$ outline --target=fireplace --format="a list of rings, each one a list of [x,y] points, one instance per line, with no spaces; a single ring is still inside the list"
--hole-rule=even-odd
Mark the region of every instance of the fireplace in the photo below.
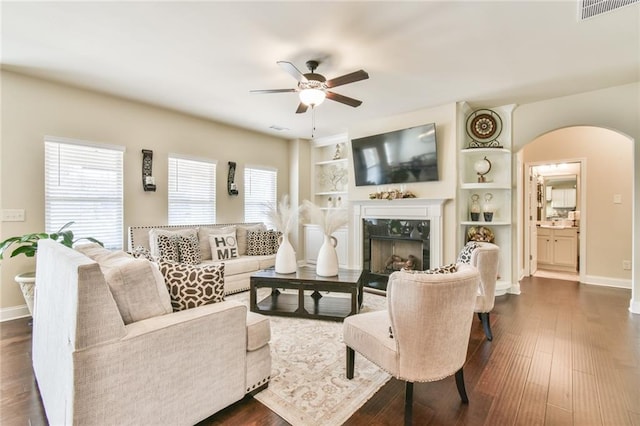
[[[357,261],[363,271],[364,286],[372,291],[385,292],[389,275],[395,271],[402,269],[424,270],[440,265],[442,250],[442,205],[444,200],[407,199],[409,200],[375,200],[354,202],[354,222],[361,225],[355,227],[354,238],[354,245],[360,248]]]
[[[363,232],[363,261],[362,265],[364,285],[368,287],[380,290],[386,290],[387,279],[391,273],[402,269],[415,270],[424,270],[430,268],[430,246],[429,241],[430,221],[426,220],[372,219],[362,219]]]

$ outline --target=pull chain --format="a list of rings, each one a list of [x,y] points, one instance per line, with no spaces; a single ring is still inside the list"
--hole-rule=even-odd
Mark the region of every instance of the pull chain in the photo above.
[[[315,129],[316,131],[315,122],[315,109],[313,104],[311,105],[312,113],[312,129],[311,138],[313,139],[315,135]]]

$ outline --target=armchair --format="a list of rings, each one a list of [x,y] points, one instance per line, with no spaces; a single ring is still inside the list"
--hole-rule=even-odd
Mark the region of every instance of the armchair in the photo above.
[[[465,362],[479,278],[477,268],[459,263],[457,272],[446,274],[428,274],[403,271],[393,273],[389,279],[387,289],[387,310],[354,315],[345,319],[343,332],[347,355],[347,379],[354,378],[354,363],[356,351],[395,377],[406,381],[405,400],[405,422],[410,422],[412,410],[413,382],[427,382],[440,380],[455,374],[457,389],[463,402],[468,403],[463,376],[463,366]]]
[[[470,260],[470,264],[478,269],[480,276],[480,281],[477,294],[474,311],[478,316],[482,324],[487,340],[492,341],[493,337],[490,324],[490,313],[494,306],[495,298],[495,291],[498,273],[499,255],[499,247],[494,244],[486,242],[474,242],[475,246],[471,253]]]

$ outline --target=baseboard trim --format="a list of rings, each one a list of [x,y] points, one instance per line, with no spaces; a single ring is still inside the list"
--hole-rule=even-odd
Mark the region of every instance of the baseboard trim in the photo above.
[[[585,275],[581,281],[584,284],[597,285],[601,286],[621,288],[630,289],[632,288],[632,281],[629,279],[621,279],[606,277]]]
[[[8,321],[26,317],[29,317],[30,315],[27,305],[21,305],[10,307],[0,309],[0,322]]]
[[[630,302],[629,311],[634,314],[640,314],[640,301],[636,301],[632,300]]]

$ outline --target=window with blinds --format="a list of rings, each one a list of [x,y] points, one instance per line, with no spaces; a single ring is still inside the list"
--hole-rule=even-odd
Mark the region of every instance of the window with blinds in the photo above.
[[[193,159],[170,154],[169,159],[168,216],[169,224],[174,225],[199,224],[212,224],[216,222],[216,162],[213,160]]]
[[[277,170],[272,168],[253,166],[245,166],[244,171],[244,218],[245,222],[262,222],[269,223],[267,212],[267,205],[275,206],[277,201]]]
[[[75,238],[92,237],[97,239],[110,249],[123,249],[123,157],[124,147],[104,145],[52,137],[45,137],[45,229],[47,233],[55,232],[68,222],[73,221],[72,230]]]

